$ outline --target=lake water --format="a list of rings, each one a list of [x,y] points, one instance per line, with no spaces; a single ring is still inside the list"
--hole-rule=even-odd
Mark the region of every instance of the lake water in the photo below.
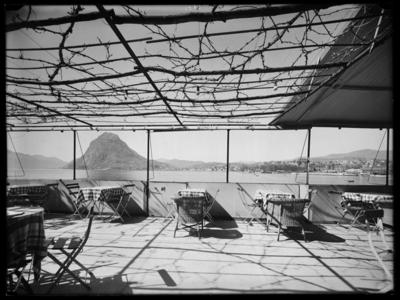
[[[191,182],[226,182],[226,171],[150,171],[150,181]],[[229,171],[229,182],[254,183],[289,183],[294,184],[296,183],[305,184],[306,180],[306,173],[300,173],[269,174],[265,173],[255,174],[253,173]],[[386,177],[381,175],[361,176],[338,175],[330,174],[318,174],[310,173],[309,180],[310,184],[357,185],[384,185],[386,182]],[[129,171],[119,170],[76,170],[76,178],[79,179],[87,178],[95,180],[139,180],[146,181],[146,170]],[[53,180],[64,179],[73,179],[73,169],[26,169],[24,174],[19,170],[8,170],[8,179],[49,179]],[[389,185],[393,184],[391,175],[389,178]]]

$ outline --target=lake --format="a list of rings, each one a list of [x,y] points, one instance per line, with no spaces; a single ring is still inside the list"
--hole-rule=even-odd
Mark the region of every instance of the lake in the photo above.
[[[226,182],[226,171],[150,171],[150,181],[204,182]],[[264,173],[254,173],[229,171],[229,182],[254,183],[281,183],[294,184],[296,183],[305,184],[306,180],[306,173],[278,173],[274,174]],[[342,175],[332,174],[310,173],[309,180],[310,184],[356,185],[384,185],[386,182],[386,177],[381,175]],[[95,180],[146,180],[146,170],[129,171],[119,170],[76,170],[76,179],[82,179],[87,178]],[[73,169],[25,169],[25,174],[20,170],[7,170],[8,179],[49,179],[53,180],[64,179],[73,179]],[[389,178],[389,185],[394,184],[391,175]]]

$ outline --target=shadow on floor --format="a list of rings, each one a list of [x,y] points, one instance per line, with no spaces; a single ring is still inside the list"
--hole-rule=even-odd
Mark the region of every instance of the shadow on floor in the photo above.
[[[147,217],[143,216],[135,216],[129,217],[123,216],[124,220],[124,222],[121,221],[121,219],[116,218],[112,220],[106,222],[113,223],[120,223],[125,225],[128,224],[134,224],[139,223],[147,219]]]
[[[306,232],[306,238],[308,242],[317,241],[327,242],[342,243],[346,240],[334,234],[329,233],[320,226],[317,225],[310,222],[304,223],[304,228]],[[283,233],[286,236],[291,239],[300,240],[304,240],[303,233],[302,235],[300,226],[295,228],[291,228],[288,230],[284,230]]]
[[[238,228],[238,226],[235,220],[233,219],[231,220],[214,220],[213,222],[207,223],[204,227],[208,228],[213,227],[215,227],[223,229],[234,228]]]
[[[126,275],[121,275],[119,274],[102,278],[90,278],[90,275],[86,278],[80,277],[92,288],[89,290],[84,287],[71,276],[68,274],[64,274],[59,284],[54,287],[50,293],[48,293],[49,289],[53,282],[54,278],[54,274],[46,274],[40,278],[40,284],[34,287],[34,294],[61,295],[128,295],[133,293],[130,285],[138,282],[128,282]],[[79,271],[73,271],[74,274],[79,275]]]
[[[55,229],[60,229],[67,226],[76,224],[76,223],[81,219],[77,216],[68,215],[55,213],[51,213],[49,214],[45,214],[44,218],[45,224],[44,222],[45,229],[52,229],[57,230]]]
[[[218,229],[214,229],[204,228],[201,234],[201,238],[209,238],[214,237],[212,238],[227,239],[235,239],[240,238],[244,235],[237,230],[233,230],[225,229],[224,230]],[[189,234],[191,236],[197,236],[197,230],[193,229],[190,229]]]

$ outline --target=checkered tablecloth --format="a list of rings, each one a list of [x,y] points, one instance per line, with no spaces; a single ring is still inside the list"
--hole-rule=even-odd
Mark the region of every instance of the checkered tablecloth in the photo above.
[[[178,197],[184,197],[189,198],[194,197],[192,198],[204,197],[206,206],[211,205],[211,202],[208,196],[207,196],[208,194],[206,190],[204,189],[182,189],[184,190],[179,190],[177,194],[178,194]]]
[[[269,200],[278,199],[294,199],[295,195],[291,193],[284,192],[277,190],[269,190],[257,189],[254,195],[254,200],[257,201],[261,201],[261,199],[264,206],[265,206]]]
[[[206,196],[206,190],[204,189],[182,189],[184,190],[179,190],[178,193],[179,196],[190,197],[199,197]]]
[[[9,187],[8,193],[13,195],[24,194],[43,194],[47,192],[47,186],[43,185],[33,185],[29,186],[13,186]]]
[[[121,187],[103,187],[105,186],[100,187],[96,186],[98,187],[90,187],[82,188],[80,189],[77,201],[80,202],[84,203],[89,202],[106,202],[109,197],[113,196],[119,196],[123,194],[125,190]]]
[[[342,195],[343,199],[349,201],[357,201],[373,203],[385,202],[389,202],[393,200],[393,195],[381,194],[360,193],[344,192]]]
[[[44,245],[45,240],[44,221],[44,208],[9,207],[7,210],[7,265],[17,264],[20,260],[25,258],[26,254],[32,254],[35,277],[36,280],[39,276],[41,267],[41,260],[47,256],[47,250]],[[14,213],[24,213],[17,215],[11,215]]]

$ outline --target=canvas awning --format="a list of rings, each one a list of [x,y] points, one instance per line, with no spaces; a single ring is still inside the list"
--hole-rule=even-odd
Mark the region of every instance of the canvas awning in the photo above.
[[[328,86],[324,86],[311,95],[295,105],[271,122],[271,125],[276,125],[285,128],[330,127],[353,127],[376,128],[393,128],[393,97],[392,68],[392,40],[391,38],[376,46],[371,53],[366,52],[366,54],[346,70],[332,83]]]

